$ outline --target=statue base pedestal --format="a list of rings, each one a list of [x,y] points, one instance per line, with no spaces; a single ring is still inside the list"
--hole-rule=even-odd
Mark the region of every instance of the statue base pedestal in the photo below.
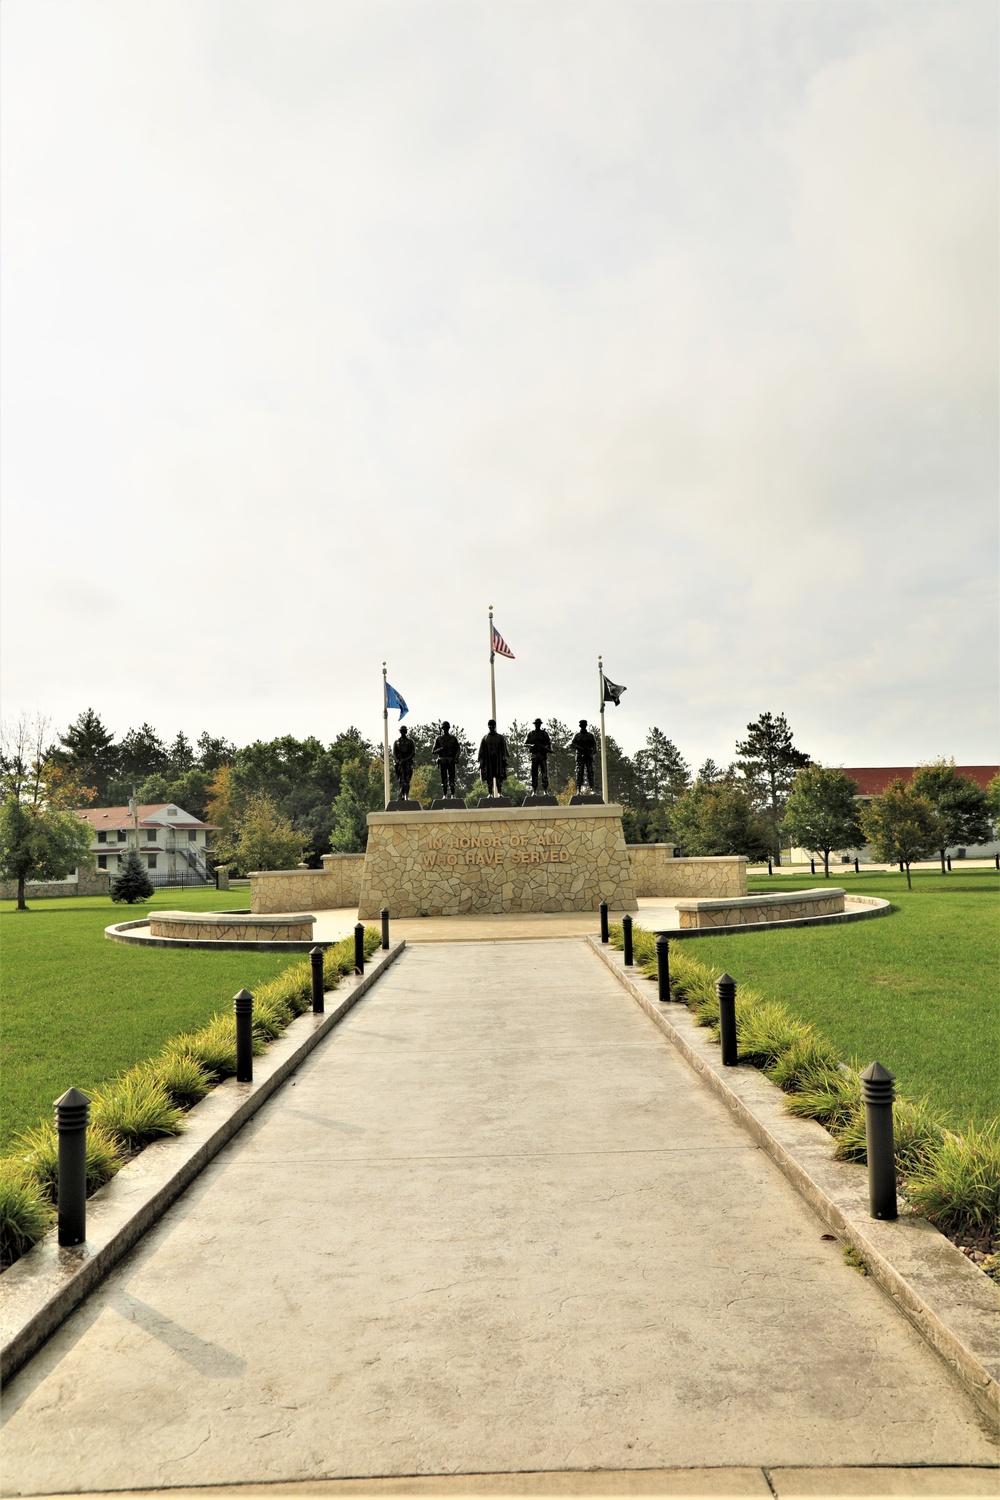
[[[388,907],[393,919],[477,914],[595,912],[603,899],[616,912],[636,912],[635,883],[623,834],[621,805],[511,807],[491,798],[487,805],[472,809],[369,813],[368,840],[361,883],[358,917],[363,921],[377,920],[382,906]]]
[[[388,802],[386,806],[386,812],[418,812],[422,810],[421,805],[416,799],[393,799]]]
[[[605,805],[603,797],[595,793],[588,793],[584,794],[576,794],[570,799],[569,806],[576,806]]]
[[[556,797],[549,793],[529,793],[522,801],[521,805],[525,807],[538,806],[559,806],[558,801]]]
[[[466,805],[463,799],[457,798],[437,798],[432,801],[429,808],[433,811],[448,810],[464,810]]]
[[[494,808],[512,808],[514,805],[511,799],[505,796],[502,795],[498,796],[493,796],[479,799],[478,807],[483,809]]]

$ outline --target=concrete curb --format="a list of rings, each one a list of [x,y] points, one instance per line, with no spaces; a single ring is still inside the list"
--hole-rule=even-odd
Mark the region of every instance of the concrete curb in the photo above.
[[[754,1067],[722,1068],[720,1049],[681,1004],[660,1005],[652,985],[627,973],[621,953],[588,936],[588,943],[648,1015],[826,1224],[859,1253],[871,1275],[957,1376],[982,1411],[994,1422],[1000,1417],[1000,1323],[996,1285],[928,1222],[907,1215],[894,1222],[873,1220],[868,1213],[867,1174],[857,1166],[833,1159],[831,1137],[820,1124],[791,1116],[783,1109],[781,1091]]]
[[[326,993],[337,1003],[323,1014],[303,1013],[254,1062],[254,1083],[241,1084],[230,1078],[220,1084],[186,1116],[187,1128],[179,1137],[156,1140],[88,1200],[87,1244],[67,1250],[58,1246],[54,1229],[0,1276],[0,1378],[7,1381],[193,1181],[220,1150],[261,1107],[405,949],[402,939],[370,961],[364,975],[343,979],[337,989]]]

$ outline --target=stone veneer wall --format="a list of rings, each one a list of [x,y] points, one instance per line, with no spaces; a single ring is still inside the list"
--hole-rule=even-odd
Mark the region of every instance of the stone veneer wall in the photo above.
[[[271,941],[312,941],[314,919],[310,914],[298,913],[270,917],[265,921],[255,921],[252,916],[239,913],[199,913],[162,912],[149,914],[149,935],[153,937],[196,940],[264,942]]]
[[[845,908],[845,891],[841,888],[823,888],[797,892],[779,892],[729,901],[678,901],[679,925],[681,929],[726,927],[778,921],[800,920],[810,917],[843,913]]]
[[[363,854],[325,855],[323,871],[305,870],[255,872],[250,873],[252,913],[279,913],[313,908],[321,910],[331,910],[358,906],[361,886],[361,873],[365,858]]]
[[[103,870],[78,870],[76,879],[56,882],[28,882],[25,888],[25,899],[63,898],[75,896],[108,895],[110,887],[110,874]],[[17,881],[0,882],[0,899],[17,900]]]
[[[595,911],[603,899],[617,912],[637,910],[630,865],[622,831],[621,806],[605,806],[451,810],[368,814],[369,839],[359,904],[360,919],[376,919],[386,905],[394,918],[490,913]]]
[[[627,846],[637,897],[657,897],[661,898],[746,896],[747,891],[747,860],[740,856],[674,858],[672,844],[631,844]]]

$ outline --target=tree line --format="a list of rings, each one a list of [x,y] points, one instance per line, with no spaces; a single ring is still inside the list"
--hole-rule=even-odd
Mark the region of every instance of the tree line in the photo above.
[[[367,841],[367,814],[384,806],[382,751],[352,725],[327,745],[317,738],[284,736],[240,746],[205,731],[192,743],[182,731],[166,742],[146,723],[117,739],[90,707],[48,744],[36,723],[33,744],[3,750],[4,803],[25,804],[24,787],[32,783],[35,809],[126,805],[133,793],[140,803],[173,803],[217,826],[216,859],[239,869],[290,867],[303,860],[317,867],[324,852],[363,852]],[[688,856],[742,854],[753,860],[779,857],[783,838],[823,856],[828,871],[829,852],[879,840],[870,811],[858,807],[856,785],[838,769],[819,765],[797,746],[785,715],[764,712],[748,726],[726,768],[707,760],[694,773],[675,744],[655,725],[632,757],[608,734],[606,745],[611,798],[622,804],[626,842],[670,842]],[[955,772],[953,762],[922,768],[902,796],[909,830],[901,842],[914,851],[920,838],[942,853],[949,844],[982,842],[992,836],[990,797]],[[432,750],[441,723],[415,724],[409,731],[417,750],[410,794],[425,805],[443,793]],[[549,768],[551,790],[565,803],[576,790],[571,727],[551,718],[546,725],[553,745]],[[515,721],[506,729],[510,772],[503,791],[516,800],[528,790],[530,758],[524,744],[529,725]],[[474,743],[460,725],[451,725],[459,742],[458,783],[471,806],[487,791],[478,778]],[[926,852],[904,855],[897,828],[892,853],[876,857],[904,861],[926,857]]]

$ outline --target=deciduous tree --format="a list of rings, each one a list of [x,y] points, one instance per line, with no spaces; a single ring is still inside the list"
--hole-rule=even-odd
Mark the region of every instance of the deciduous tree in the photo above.
[[[23,715],[15,724],[4,727],[0,761],[0,878],[17,882],[17,911],[26,911],[25,888],[27,881],[60,880],[77,868],[93,868],[90,826],[61,803],[70,784],[76,792],[77,783],[66,783],[66,765],[55,767],[43,757],[48,724],[41,716],[32,722]]]
[[[769,825],[754,808],[746,788],[734,778],[728,776],[715,783],[697,782],[675,805],[672,811],[674,831],[684,854],[700,856],[711,855],[742,854],[749,859],[765,858],[769,847]]]
[[[786,804],[783,830],[791,841],[823,856],[825,878],[829,878],[829,857],[832,849],[852,846],[860,840],[860,833],[856,798],[857,784],[839,769],[813,764],[799,770],[794,779]]]
[[[939,852],[942,873],[946,873],[946,849],[950,846],[986,843],[993,837],[989,795],[978,784],[957,772],[954,761],[941,760],[918,768],[911,781],[913,791],[927,799],[938,815],[941,827]]]
[[[871,847],[875,860],[902,864],[905,870],[908,888],[912,889],[910,866],[912,861],[925,858],[940,847],[941,821],[929,801],[897,777],[883,794],[874,797],[861,809],[860,820],[863,835]]]

